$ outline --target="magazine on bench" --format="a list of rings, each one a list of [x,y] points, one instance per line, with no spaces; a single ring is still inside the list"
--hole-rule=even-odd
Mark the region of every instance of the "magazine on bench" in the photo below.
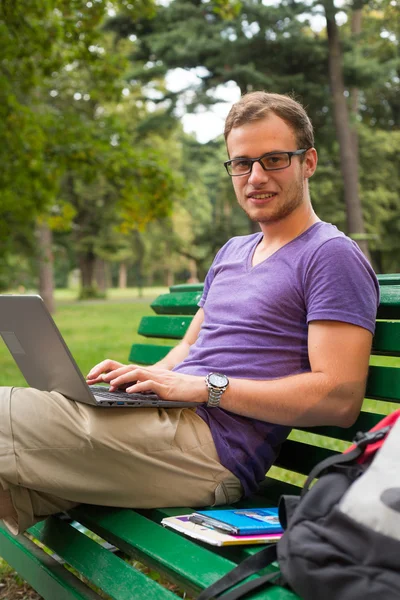
[[[279,540],[283,532],[241,535],[236,535],[222,531],[218,529],[193,522],[190,518],[193,515],[188,514],[172,517],[166,517],[160,522],[163,526],[168,527],[195,539],[216,546],[222,546],[250,544],[259,544],[272,543]]]

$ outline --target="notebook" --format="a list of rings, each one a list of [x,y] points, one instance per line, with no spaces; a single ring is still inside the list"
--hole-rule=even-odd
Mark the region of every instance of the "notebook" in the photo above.
[[[124,391],[108,392],[108,386],[89,386],[74,359],[41,297],[37,295],[0,295],[0,334],[29,386],[44,391],[57,391],[69,399],[99,407],[152,407],[179,408],[200,406],[195,402],[183,402],[162,400],[156,394],[142,393],[128,394]]]
[[[197,524],[214,528],[222,532],[237,535],[248,535],[271,534],[282,533],[283,529],[279,521],[278,510],[277,506],[269,508],[233,509],[199,510],[189,516],[189,520]]]
[[[181,515],[173,517],[167,517],[161,520],[161,524],[200,541],[216,546],[226,546],[250,544],[258,544],[273,543],[278,541],[282,535],[281,533],[246,535],[235,535],[222,532],[218,530],[193,523],[190,519],[190,515]]]

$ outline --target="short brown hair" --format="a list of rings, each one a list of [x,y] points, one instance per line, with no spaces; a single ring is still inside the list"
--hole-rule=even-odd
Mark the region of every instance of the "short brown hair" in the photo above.
[[[247,123],[261,120],[271,112],[275,114],[286,122],[294,131],[299,148],[308,148],[313,147],[314,141],[313,126],[305,110],[301,104],[289,96],[261,91],[255,91],[243,95],[239,101],[233,105],[226,119],[224,131],[225,140],[227,140],[229,134],[233,128],[239,127]]]

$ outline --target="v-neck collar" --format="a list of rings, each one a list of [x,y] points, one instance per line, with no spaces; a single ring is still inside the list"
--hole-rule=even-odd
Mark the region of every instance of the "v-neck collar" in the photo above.
[[[300,239],[317,225],[323,221],[317,221],[299,235],[294,238],[279,248],[269,256],[260,262],[253,266],[252,264],[254,255],[257,247],[261,242],[263,238],[263,233],[258,234],[258,236],[255,242],[250,249],[250,251],[247,260],[247,270],[251,271],[264,264],[286,248],[295,242]]]

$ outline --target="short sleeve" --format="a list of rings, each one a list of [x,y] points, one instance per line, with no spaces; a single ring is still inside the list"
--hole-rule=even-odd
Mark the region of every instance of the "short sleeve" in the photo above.
[[[305,274],[304,283],[307,318],[307,323],[317,320],[332,320],[345,322],[364,327],[374,334],[377,309],[379,304],[379,285],[375,274],[371,266],[356,244],[347,237],[337,237],[327,241],[317,249],[310,261]]]

